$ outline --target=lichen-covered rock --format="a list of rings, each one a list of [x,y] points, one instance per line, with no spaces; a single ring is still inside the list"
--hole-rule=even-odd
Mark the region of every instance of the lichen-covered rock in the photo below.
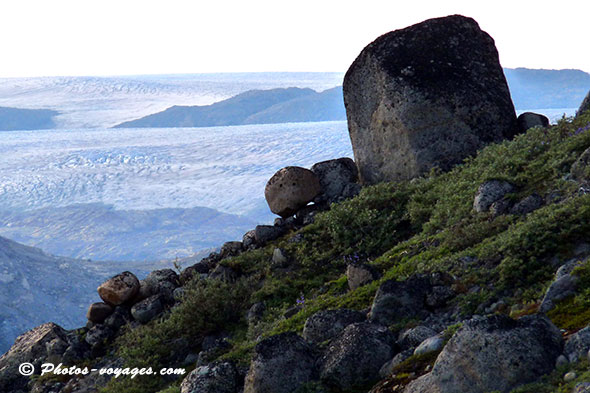
[[[131,309],[131,314],[135,320],[141,323],[146,323],[155,318],[164,311],[164,303],[162,299],[162,295],[154,295],[135,304]]]
[[[580,330],[574,334],[569,337],[566,342],[564,348],[564,353],[567,358],[569,362],[573,363],[583,359],[586,357],[590,349],[590,326]]]
[[[576,117],[578,117],[583,114],[589,110],[590,110],[590,90],[589,92],[584,99],[581,104],[576,113]]]
[[[434,166],[446,171],[487,144],[512,137],[516,132],[516,116],[504,74],[499,62],[493,39],[481,29],[473,19],[457,15],[423,21],[410,27],[385,34],[364,48],[344,76],[343,90],[349,130],[355,159],[363,183],[371,183],[413,178],[427,172]]]
[[[111,278],[99,286],[97,290],[99,295],[104,302],[113,306],[120,305],[134,298],[139,290],[140,286],[139,280],[137,278],[133,273],[126,271]]]
[[[541,376],[552,371],[556,361],[562,350],[563,341],[559,330],[547,319],[539,315],[522,317],[518,322],[500,314],[488,317],[481,317],[465,322],[446,345],[438,357],[431,372],[410,383],[404,393],[484,393],[492,391],[508,392],[516,386],[537,380]]]
[[[234,364],[230,362],[215,362],[204,366],[198,367],[194,370],[185,378],[181,384],[181,393],[237,393],[239,386],[239,374]]]
[[[399,335],[398,343],[403,349],[417,346],[425,340],[436,335],[437,332],[430,328],[425,326],[420,325],[413,328],[408,329],[404,331]]]
[[[409,318],[421,316],[425,313],[425,306],[426,299],[431,290],[431,284],[429,279],[424,276],[414,276],[404,281],[387,280],[383,283],[376,292],[369,315],[369,321],[388,326],[398,321],[402,318]]]
[[[486,212],[494,202],[501,200],[505,195],[514,191],[515,189],[513,185],[505,181],[495,180],[490,180],[480,185],[475,196],[473,207],[476,212]]]
[[[337,202],[355,196],[358,190],[355,186],[358,181],[358,170],[353,160],[349,158],[340,158],[321,162],[315,164],[311,167],[311,171],[318,177],[321,187],[321,193],[318,197],[318,202],[329,203]]]
[[[320,375],[322,382],[329,386],[345,391],[353,391],[375,382],[379,379],[379,372],[383,365],[395,355],[395,340],[392,333],[386,327],[365,322],[348,325],[338,337],[332,341],[321,360]]]
[[[441,335],[436,335],[426,339],[417,346],[414,351],[414,355],[422,355],[438,351],[442,349],[444,345],[444,337]]]
[[[365,285],[379,278],[380,276],[378,272],[370,265],[364,264],[357,262],[352,262],[347,265],[346,275],[348,284],[350,290],[354,290],[361,286]]]
[[[290,166],[280,170],[273,175],[266,185],[265,190],[265,197],[271,211],[283,217],[288,217],[294,214],[300,209],[305,206],[315,198],[321,191],[320,183],[318,178],[314,173],[307,169],[299,167]]]
[[[555,307],[556,303],[566,298],[574,295],[577,287],[578,278],[570,273],[579,263],[576,259],[565,264],[559,268],[555,275],[555,279],[549,287],[546,292],[539,309],[540,312],[546,313]]]
[[[255,353],[245,380],[244,393],[294,393],[306,383],[316,379],[316,357],[313,347],[295,333],[283,333],[264,340],[256,345]]]
[[[549,119],[544,115],[531,112],[525,112],[518,116],[517,120],[518,128],[519,132],[524,132],[531,128],[536,127],[549,127]]]
[[[337,310],[326,310],[315,313],[306,320],[303,331],[303,338],[308,341],[317,344],[331,339],[336,336],[349,325],[355,323],[364,321],[366,317],[364,314],[358,311],[345,309],[339,309]]]

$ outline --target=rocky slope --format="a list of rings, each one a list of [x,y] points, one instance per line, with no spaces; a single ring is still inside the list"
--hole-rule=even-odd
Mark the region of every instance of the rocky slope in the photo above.
[[[487,393],[585,392],[589,388],[588,353],[590,349],[590,243],[590,111],[547,128],[545,118],[529,114],[505,133],[511,140],[488,139],[486,146],[445,172],[435,166],[430,171],[409,179],[359,185],[357,168],[349,158],[318,163],[310,168],[284,167],[271,178],[264,193],[270,208],[281,216],[273,226],[257,226],[238,242],[232,242],[178,274],[168,269],[154,271],[142,281],[127,271],[107,280],[97,289],[102,301],[89,305],[87,326],[70,332],[48,323],[24,334],[0,360],[0,390],[41,392],[290,393],[396,392]],[[57,361],[94,367],[153,368],[184,367],[186,374],[110,378],[96,374],[71,376],[55,375],[24,377],[17,372],[18,363],[27,360],[38,368],[42,362]],[[456,16],[423,22],[427,27],[477,28],[471,19]],[[406,114],[423,107],[424,95],[409,90],[403,105]],[[436,98],[441,105],[456,100],[452,86]],[[366,128],[363,138],[376,138],[383,123]],[[383,100],[379,116],[399,103]],[[420,132],[440,132],[437,122],[425,126]],[[371,113],[374,107],[361,105],[348,110]],[[422,154],[410,151],[405,159],[418,161]],[[384,90],[391,85],[383,73]]]

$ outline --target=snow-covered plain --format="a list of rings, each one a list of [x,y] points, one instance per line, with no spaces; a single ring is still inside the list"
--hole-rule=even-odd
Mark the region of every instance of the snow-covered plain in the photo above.
[[[271,223],[273,218],[264,200],[264,186],[273,173],[287,165],[309,166],[322,160],[353,155],[345,122],[322,122],[185,129],[101,129],[18,131],[1,133],[0,142],[0,235],[53,253],[70,257],[115,260],[173,258],[187,256],[202,249],[220,246],[225,241],[239,239],[243,233],[258,223]],[[202,208],[214,209],[215,213]]]

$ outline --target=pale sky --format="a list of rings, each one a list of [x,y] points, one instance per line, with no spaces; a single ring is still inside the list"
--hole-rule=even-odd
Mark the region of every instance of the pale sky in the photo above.
[[[577,68],[590,73],[590,51],[588,47],[590,5],[586,0],[534,1],[524,0],[469,1],[453,0],[423,1],[418,0],[388,1],[367,0],[347,1],[298,0],[290,2],[258,0],[227,1],[143,0],[2,0],[0,4],[0,34],[1,40],[0,77],[71,75],[125,75],[175,73],[279,71],[345,71],[364,46],[380,35],[427,19],[457,13],[472,17],[495,39],[502,66],[555,69]]]

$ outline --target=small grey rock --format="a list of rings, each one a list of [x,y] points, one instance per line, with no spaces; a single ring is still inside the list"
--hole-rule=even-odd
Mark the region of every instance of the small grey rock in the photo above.
[[[423,341],[414,351],[414,355],[421,355],[429,353],[438,351],[442,349],[444,345],[444,338],[440,335],[435,335]]]
[[[140,302],[135,304],[131,309],[131,314],[135,320],[141,323],[146,323],[150,321],[156,317],[164,311],[164,308],[161,295],[154,295]]]
[[[505,181],[495,180],[491,180],[480,185],[475,197],[473,207],[476,212],[486,212],[494,202],[501,200],[505,195],[514,191],[515,187],[511,184]]]
[[[350,324],[364,321],[366,318],[365,314],[358,311],[345,309],[340,309],[336,310],[326,310],[315,313],[306,320],[303,330],[303,338],[308,341],[317,344],[331,339],[336,336]]]

